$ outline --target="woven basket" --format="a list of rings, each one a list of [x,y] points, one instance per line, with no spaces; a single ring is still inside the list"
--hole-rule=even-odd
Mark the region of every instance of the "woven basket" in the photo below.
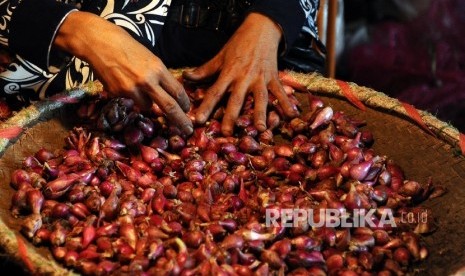
[[[367,128],[373,132],[375,139],[374,149],[378,154],[392,157],[404,170],[407,177],[424,183],[431,176],[434,183],[444,185],[449,191],[441,197],[427,201],[424,205],[432,208],[438,227],[435,233],[422,237],[430,252],[430,256],[423,262],[414,267],[414,274],[427,275],[450,275],[465,265],[465,229],[460,219],[465,217],[465,207],[460,204],[465,204],[465,160],[458,147],[460,134],[456,129],[425,112],[418,113],[424,124],[433,134],[427,132],[415,121],[410,118],[402,103],[383,94],[370,89],[352,84],[345,86],[368,107],[363,112],[345,99],[341,83],[315,74],[307,75],[288,72],[285,77],[301,84],[320,97],[336,110],[342,110],[347,114],[367,121]],[[14,191],[9,185],[11,171],[19,167],[23,158],[43,147],[51,149],[64,146],[63,139],[73,124],[72,116],[66,106],[70,102],[74,102],[88,94],[97,92],[102,88],[97,82],[69,92],[64,96],[59,96],[45,102],[41,102],[21,111],[14,117],[0,126],[0,136],[5,136],[6,128],[11,135],[10,139],[0,139],[0,190],[4,199],[0,203],[0,245],[11,259],[40,274],[68,275],[73,273],[54,261],[47,248],[37,248],[24,239],[18,231],[18,220],[11,216],[9,210],[11,197]],[[305,94],[300,94],[301,98],[305,109],[306,99]],[[174,74],[179,74],[181,70],[176,70]]]

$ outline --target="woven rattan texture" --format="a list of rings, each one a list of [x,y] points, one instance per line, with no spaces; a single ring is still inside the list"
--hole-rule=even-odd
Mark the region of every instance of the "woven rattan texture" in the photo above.
[[[72,127],[70,114],[74,114],[67,107],[60,110],[61,111],[42,115],[42,119],[28,129],[17,141],[7,149],[0,159],[0,192],[2,196],[2,200],[0,200],[0,218],[4,225],[0,225],[0,244],[5,250],[9,254],[18,261],[20,261],[17,249],[15,234],[19,232],[19,220],[12,217],[9,210],[12,195],[14,194],[14,190],[9,186],[11,172],[15,169],[21,167],[21,162],[23,158],[32,154],[37,151],[42,147],[49,149],[58,149],[64,146],[64,138],[67,134],[68,130]],[[38,248],[26,241],[28,249],[28,257],[33,263],[38,275],[67,275],[71,273],[58,264],[53,258],[49,250],[43,247]]]
[[[465,262],[465,255],[462,249],[465,245],[465,233],[462,220],[465,216],[465,158],[455,154],[456,150],[446,143],[426,133],[414,124],[398,116],[369,108],[366,112],[361,112],[344,100],[322,95],[322,99],[336,110],[340,110],[359,119],[366,120],[368,125],[364,128],[370,129],[374,133],[375,141],[374,148],[377,154],[389,156],[402,166],[408,178],[424,182],[431,176],[434,182],[444,184],[449,190],[448,194],[425,203],[428,207],[432,207],[437,218],[438,229],[432,234],[423,238],[431,252],[429,258],[424,262],[414,267],[413,274],[426,275],[445,275],[455,271]],[[12,236],[18,229],[18,220],[11,217],[9,211],[10,201],[13,191],[9,186],[9,175],[13,169],[19,167],[22,159],[42,147],[51,149],[63,147],[63,139],[72,124],[69,114],[73,112],[63,110],[51,119],[46,119],[30,127],[0,158],[0,189],[2,196],[0,203],[0,218],[6,227],[0,227],[0,234]],[[41,273],[64,274],[69,272],[56,264],[47,249],[37,248],[28,243],[29,255]],[[15,243],[8,239],[0,239],[0,243],[11,255],[16,257]],[[302,93],[301,98],[304,104],[306,96]]]

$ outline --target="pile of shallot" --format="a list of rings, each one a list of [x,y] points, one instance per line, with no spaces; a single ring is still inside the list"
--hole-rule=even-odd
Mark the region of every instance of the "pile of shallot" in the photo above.
[[[24,159],[23,167],[14,171],[11,178],[11,185],[16,191],[12,199],[11,214],[22,219],[21,232],[36,245],[49,247],[55,259],[67,267],[84,274],[107,275],[285,275],[401,275],[409,271],[412,265],[426,258],[429,252],[422,243],[420,234],[434,231],[434,221],[429,209],[417,205],[425,200],[445,193],[444,187],[407,179],[402,170],[395,162],[371,149],[373,134],[362,128],[364,123],[324,104],[322,100],[308,92],[309,110],[301,110],[301,116],[292,119],[286,118],[276,100],[270,95],[266,131],[260,133],[253,125],[253,97],[247,98],[232,137],[224,137],[221,133],[221,121],[225,107],[218,107],[207,124],[196,126],[192,136],[186,137],[170,124],[156,106],[150,114],[141,114],[130,99],[89,99],[77,109],[80,126],[69,131],[64,149],[42,149]],[[283,210],[312,210],[315,222],[324,222],[325,217],[318,216],[321,210],[338,210],[352,221],[355,210],[367,210],[370,223],[363,227],[315,226],[302,220],[289,226],[288,221],[296,218],[283,216]],[[205,89],[188,86],[188,91],[194,108],[203,98]],[[396,226],[382,224],[381,218],[389,210]],[[296,108],[301,108],[292,88],[286,87],[289,98]],[[266,223],[272,212],[274,223]]]

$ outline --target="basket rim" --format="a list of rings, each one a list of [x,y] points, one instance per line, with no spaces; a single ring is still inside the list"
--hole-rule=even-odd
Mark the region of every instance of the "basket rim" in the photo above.
[[[397,116],[412,123],[424,131],[418,123],[412,118],[404,107],[404,103],[397,99],[389,96],[382,92],[380,92],[368,87],[358,85],[352,82],[347,82],[353,93],[364,105],[377,111],[388,113],[390,115]],[[339,98],[344,100],[350,102],[344,94],[341,87],[338,84],[338,80],[324,77],[322,75],[315,73],[309,75],[288,71],[286,71],[295,81],[305,86],[310,91],[320,95]],[[439,119],[429,112],[415,108],[426,127],[438,138],[452,146],[460,148],[461,134],[457,128],[450,124]]]

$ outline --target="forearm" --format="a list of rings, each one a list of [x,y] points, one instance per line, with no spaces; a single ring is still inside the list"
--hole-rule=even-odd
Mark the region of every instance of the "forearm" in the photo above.
[[[265,15],[281,28],[283,36],[282,36],[284,52],[290,47],[296,39],[305,21],[306,13],[304,8],[299,0],[257,0],[250,9],[250,12],[259,13]]]
[[[57,34],[53,43],[53,47],[66,52],[86,61],[96,60],[100,60],[102,52],[101,49],[109,49],[105,52],[111,52],[111,47],[113,46],[120,47],[129,41],[134,39],[129,34],[120,27],[98,16],[91,13],[78,11],[71,14],[66,18],[57,32]],[[114,51],[111,55],[115,55]]]

